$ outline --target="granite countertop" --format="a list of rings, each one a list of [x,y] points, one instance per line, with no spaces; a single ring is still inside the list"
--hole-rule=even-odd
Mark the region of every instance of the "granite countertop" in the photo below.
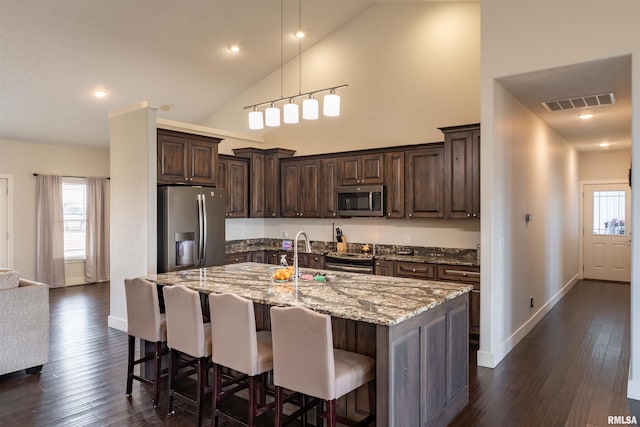
[[[273,306],[304,306],[321,313],[329,314],[334,317],[387,326],[398,324],[451,299],[470,291],[471,285],[341,272],[327,272],[327,282],[318,282],[311,280],[299,280],[297,290],[293,282],[277,283],[272,280],[273,265],[254,263],[240,263],[236,264],[150,275],[146,279],[165,285],[181,284],[195,290],[207,293],[233,293],[258,303]],[[301,274],[308,273],[314,274],[318,270],[300,268]]]

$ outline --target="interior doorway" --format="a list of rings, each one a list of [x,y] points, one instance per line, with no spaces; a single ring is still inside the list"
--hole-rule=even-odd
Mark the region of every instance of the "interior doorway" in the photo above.
[[[628,183],[591,183],[583,185],[582,221],[583,227],[583,275],[585,279],[630,282],[631,231],[631,193]]]
[[[0,268],[13,268],[12,219],[12,186],[13,184],[11,175],[0,175]]]

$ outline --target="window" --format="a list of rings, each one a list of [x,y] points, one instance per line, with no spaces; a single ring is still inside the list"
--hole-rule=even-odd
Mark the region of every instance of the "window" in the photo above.
[[[593,196],[594,209],[593,220],[593,235],[625,235],[625,191],[594,191]]]
[[[65,260],[84,260],[86,257],[86,181],[82,178],[69,178],[65,177],[63,180],[63,197],[64,237],[64,254]]]

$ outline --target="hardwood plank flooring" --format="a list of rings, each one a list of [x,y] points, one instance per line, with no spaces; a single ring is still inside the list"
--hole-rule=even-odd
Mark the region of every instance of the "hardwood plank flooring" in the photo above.
[[[471,347],[470,390],[470,403],[451,426],[606,426],[608,415],[635,415],[640,422],[640,402],[626,399],[629,341],[629,285],[623,284],[585,281],[577,284],[574,288],[494,370],[476,367],[475,348]],[[194,424],[193,410],[188,406],[177,404],[175,416],[166,415],[166,395],[162,393],[159,408],[151,407],[151,387],[135,382],[131,398],[125,397],[127,342],[125,333],[108,328],[109,298],[108,283],[65,288],[51,289],[51,333],[50,361],[40,375],[28,376],[22,372],[0,376],[0,426],[190,426]],[[271,416],[261,419],[261,426],[272,426]],[[221,420],[220,427],[235,425]],[[211,421],[207,411],[204,424]]]

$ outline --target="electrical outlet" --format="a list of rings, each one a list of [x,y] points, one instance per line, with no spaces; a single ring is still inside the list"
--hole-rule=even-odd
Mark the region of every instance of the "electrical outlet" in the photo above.
[[[530,297],[530,309],[534,308],[534,298],[532,297]]]
[[[406,243],[406,244],[410,243],[410,235],[405,235],[404,238],[404,243]]]

